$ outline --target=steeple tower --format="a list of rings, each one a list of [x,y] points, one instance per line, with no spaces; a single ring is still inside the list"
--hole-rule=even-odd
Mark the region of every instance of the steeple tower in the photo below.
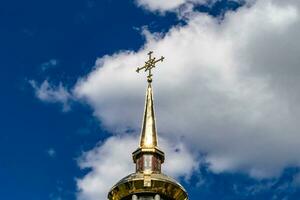
[[[183,187],[173,179],[161,173],[161,166],[164,162],[165,156],[163,151],[158,148],[158,140],[157,136],[155,115],[154,108],[152,82],[152,69],[155,68],[157,62],[165,60],[163,56],[160,59],[152,58],[152,52],[148,53],[149,58],[143,67],[137,68],[137,72],[144,69],[145,72],[148,72],[147,79],[148,84],[145,101],[145,106],[141,131],[139,147],[132,154],[134,163],[136,164],[136,172],[124,178],[113,187],[108,194],[108,199],[111,200],[188,200],[187,194]]]
[[[153,102],[153,93],[151,83],[149,83],[148,86],[146,94],[145,104],[145,108],[143,121],[141,134],[140,143],[140,148],[153,148],[157,147],[157,137],[156,126],[154,109]]]

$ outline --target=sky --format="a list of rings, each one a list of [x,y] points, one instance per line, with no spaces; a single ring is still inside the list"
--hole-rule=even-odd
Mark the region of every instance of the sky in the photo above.
[[[298,200],[300,196],[300,127],[299,123],[300,115],[300,63],[299,59],[300,45],[300,2],[296,0],[176,0],[169,1],[149,0],[120,1],[110,0],[38,1],[2,0],[0,4],[0,92],[0,199],[11,200],[23,199],[30,200],[87,200],[106,199],[107,192],[116,182],[134,170],[131,154],[137,147],[142,118],[146,85],[145,75],[136,73],[134,69],[144,63],[151,49],[156,57],[165,56],[165,61],[154,70],[153,82],[155,107],[160,148],[166,153],[166,161],[163,167],[163,172],[177,179],[186,189],[191,199],[254,200]]]

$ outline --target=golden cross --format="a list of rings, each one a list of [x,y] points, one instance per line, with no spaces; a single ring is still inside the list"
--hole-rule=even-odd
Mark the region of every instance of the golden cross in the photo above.
[[[164,59],[164,58],[162,55],[160,59],[156,60],[156,59],[154,56],[152,59],[152,53],[154,52],[150,51],[148,54],[149,58],[148,61],[146,61],[144,66],[142,67],[138,67],[135,71],[139,73],[139,71],[144,69],[145,72],[148,71],[147,81],[150,83],[152,82],[152,77],[153,75],[151,70],[154,68],[155,68],[157,62],[161,61],[161,63]]]

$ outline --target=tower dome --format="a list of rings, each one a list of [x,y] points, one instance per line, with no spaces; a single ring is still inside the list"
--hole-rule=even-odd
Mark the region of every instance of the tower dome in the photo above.
[[[148,84],[145,101],[145,108],[143,117],[143,121],[140,138],[139,147],[132,154],[133,160],[136,165],[136,172],[125,177],[112,187],[108,194],[108,199],[111,200],[188,200],[188,196],[185,190],[177,181],[161,172],[161,166],[164,162],[165,156],[163,151],[158,148],[158,143],[154,108],[152,82],[152,75],[151,71],[157,62],[163,61],[164,57],[159,58],[161,59],[152,58],[152,52],[148,52],[149,60],[145,62],[144,66],[140,68],[137,68],[137,72],[144,69],[148,74],[147,78]]]

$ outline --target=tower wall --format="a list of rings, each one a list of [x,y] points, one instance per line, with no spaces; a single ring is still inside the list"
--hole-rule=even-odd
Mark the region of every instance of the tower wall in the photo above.
[[[139,157],[136,161],[136,172],[141,172],[148,171],[154,173],[160,173],[161,171],[161,161],[158,156],[151,154],[143,154],[143,155]]]

